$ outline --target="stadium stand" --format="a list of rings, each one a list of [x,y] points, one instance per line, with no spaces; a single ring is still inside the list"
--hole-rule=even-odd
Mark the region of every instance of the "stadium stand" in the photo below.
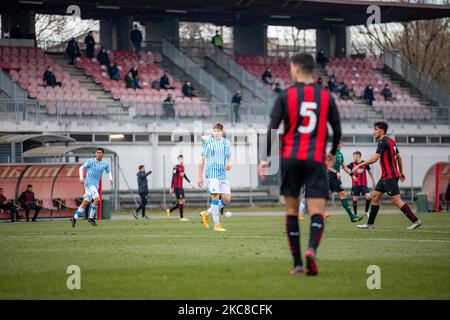
[[[0,68],[9,72],[11,78],[19,84],[21,88],[27,91],[30,98],[37,99],[41,107],[45,107],[49,115],[54,115],[58,112],[61,114],[73,115],[77,113],[80,107],[84,115],[91,115],[97,113],[106,114],[106,108],[100,104],[96,103],[96,97],[92,95],[84,88],[82,88],[77,80],[71,78],[70,74],[62,70],[60,66],[53,61],[41,48],[25,47],[0,46]],[[56,87],[46,86],[43,80],[43,74],[48,66],[52,67],[57,80],[62,82],[62,87]]]
[[[108,52],[109,60],[118,66],[120,73],[120,78],[118,81],[110,79],[107,71],[107,67],[102,65],[95,59],[83,58],[76,62],[76,67],[83,70],[87,76],[92,77],[96,84],[101,84],[105,92],[111,92],[113,99],[121,102],[122,107],[127,108],[131,106],[136,106],[136,116],[162,116],[164,112],[162,103],[170,92],[176,101],[175,109],[180,117],[209,116],[209,107],[201,104],[201,99],[196,97],[190,98],[184,97],[181,90],[182,84],[176,80],[169,74],[169,80],[174,89],[165,90],[161,90],[152,86],[153,81],[158,83],[165,70],[156,64],[163,62],[163,58],[160,52],[141,52],[138,54],[132,51],[121,51],[117,50]],[[127,88],[124,79],[126,74],[133,66],[137,66],[139,73],[139,81],[142,89],[136,89]]]

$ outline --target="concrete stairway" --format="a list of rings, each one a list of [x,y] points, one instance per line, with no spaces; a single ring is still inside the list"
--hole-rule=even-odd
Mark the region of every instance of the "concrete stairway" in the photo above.
[[[101,85],[96,84],[91,77],[86,76],[83,71],[76,68],[75,66],[68,63],[68,59],[66,55],[56,54],[48,54],[52,59],[55,63],[61,66],[62,70],[68,72],[71,76],[71,78],[79,81],[81,86],[87,89],[90,95],[95,96],[99,102],[105,103],[108,107],[108,115],[118,117],[116,116],[127,117],[128,115],[128,111],[120,106],[120,102],[114,100],[110,92],[104,91]]]

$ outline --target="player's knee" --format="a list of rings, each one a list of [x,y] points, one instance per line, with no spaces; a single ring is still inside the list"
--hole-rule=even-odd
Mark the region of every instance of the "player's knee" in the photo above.
[[[221,198],[223,202],[227,204],[230,203],[231,199],[231,196],[229,195],[222,195],[222,198]]]

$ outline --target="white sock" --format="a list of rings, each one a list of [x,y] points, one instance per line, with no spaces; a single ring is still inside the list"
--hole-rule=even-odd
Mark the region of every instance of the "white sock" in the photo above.
[[[217,204],[213,204],[213,201],[211,204],[211,210],[213,218],[214,224],[216,225],[220,223],[219,218],[220,214],[219,213],[219,205]]]
[[[94,219],[95,217],[95,215],[97,211],[97,206],[96,206],[92,204],[91,204],[90,208],[89,217],[90,219]]]
[[[73,219],[77,219],[84,214],[85,210],[81,205],[80,206],[77,210],[73,217],[75,218]]]

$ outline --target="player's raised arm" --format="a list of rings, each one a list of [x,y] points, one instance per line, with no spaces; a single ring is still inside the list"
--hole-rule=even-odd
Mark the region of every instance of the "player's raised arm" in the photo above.
[[[381,155],[378,151],[373,155],[367,160],[354,167],[352,171],[353,173],[361,167],[363,166],[367,166],[372,164],[376,162],[380,159]]]

